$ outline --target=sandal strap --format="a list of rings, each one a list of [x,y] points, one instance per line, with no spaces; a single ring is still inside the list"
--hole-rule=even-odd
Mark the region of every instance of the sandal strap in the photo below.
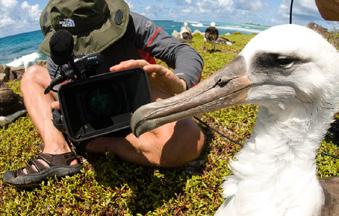
[[[25,175],[30,174],[37,173],[44,170],[54,166],[66,166],[70,165],[72,161],[76,159],[79,163],[79,160],[77,156],[74,152],[67,152],[69,153],[60,154],[56,154],[40,153],[26,163],[26,167],[16,170],[16,176]],[[40,160],[44,161],[47,165],[47,166],[43,163]],[[26,173],[22,170],[26,169]],[[36,169],[32,168],[34,166]]]
[[[70,165],[73,160],[78,160],[78,158],[74,152],[70,152],[61,154],[56,154],[40,153],[37,157],[40,159],[44,161],[50,166],[61,166]]]
[[[15,176],[19,176],[26,175],[23,171],[23,169],[16,169],[18,170],[14,170],[14,174]]]
[[[32,167],[33,164],[37,170],[37,172],[43,171],[44,170],[48,168],[49,164],[47,166],[40,161],[39,158],[40,157],[37,157],[33,159],[28,162],[29,167]],[[36,172],[35,169],[34,171]]]

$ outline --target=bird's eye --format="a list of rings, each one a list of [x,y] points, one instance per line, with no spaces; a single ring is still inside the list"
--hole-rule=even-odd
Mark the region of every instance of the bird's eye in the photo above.
[[[287,57],[288,56],[278,56],[276,60],[279,66],[285,68],[289,68],[293,66],[295,62],[295,59]]]

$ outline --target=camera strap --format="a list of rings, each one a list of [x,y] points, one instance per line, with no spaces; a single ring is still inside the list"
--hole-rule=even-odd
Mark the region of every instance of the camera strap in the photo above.
[[[53,116],[52,120],[53,124],[57,129],[63,133],[67,132],[66,131],[66,129],[62,116],[61,111],[56,109],[52,109],[52,118]]]

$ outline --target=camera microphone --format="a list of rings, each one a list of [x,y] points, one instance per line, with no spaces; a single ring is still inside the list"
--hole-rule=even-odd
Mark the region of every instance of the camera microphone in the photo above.
[[[55,32],[50,39],[49,45],[50,47],[51,58],[55,64],[59,65],[63,65],[68,63],[73,60],[73,54],[74,42],[72,34],[68,31],[63,29]]]
[[[100,53],[96,53],[88,54],[76,59],[73,53],[74,46],[74,42],[72,34],[66,30],[59,30],[54,33],[50,39],[49,43],[50,49],[50,56],[53,62],[58,65],[58,69],[60,72],[50,83],[45,90],[45,94],[49,93],[51,90],[55,91],[53,87],[67,80],[78,80],[85,79],[96,73],[96,67],[103,63],[103,58]]]
[[[55,32],[50,39],[49,43],[51,59],[52,59],[54,63],[60,66],[70,63],[70,64],[74,64],[73,61],[73,54],[74,42],[72,34],[68,31],[63,29]],[[55,78],[54,78],[44,92],[46,94],[50,92],[54,86],[62,82],[67,80],[69,78],[66,76],[59,76]]]

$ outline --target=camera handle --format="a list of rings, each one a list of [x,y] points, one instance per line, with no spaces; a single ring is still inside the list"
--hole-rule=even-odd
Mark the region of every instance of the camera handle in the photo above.
[[[66,76],[58,75],[57,77],[53,79],[46,89],[45,88],[44,94],[48,94],[52,89],[53,91],[53,88],[54,86],[67,80],[68,80],[68,77]]]
[[[64,124],[63,117],[61,111],[56,109],[52,109],[52,118],[53,116],[52,121],[54,126],[60,131],[64,133],[66,132],[65,126]]]
[[[59,65],[57,70],[60,70],[60,74],[52,80],[45,90],[44,93],[44,94],[48,94],[51,91],[56,91],[52,88],[55,86],[67,80],[72,79],[74,80],[75,78],[81,76],[78,74],[80,74],[74,63],[73,59],[72,61],[69,62],[70,66],[73,67],[73,72],[68,70],[64,71],[63,70],[61,65]]]

